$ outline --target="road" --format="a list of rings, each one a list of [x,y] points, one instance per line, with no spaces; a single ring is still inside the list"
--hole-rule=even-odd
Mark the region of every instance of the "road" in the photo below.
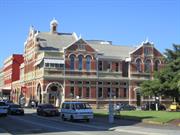
[[[121,121],[121,125],[120,123],[110,124],[112,125],[108,124],[106,120],[102,120],[102,118],[99,119],[97,118],[93,120],[89,123],[83,121],[77,122],[61,121],[59,117],[46,117],[38,116],[32,111],[26,110],[24,116],[18,116],[10,115],[6,117],[0,117],[0,134],[45,134],[50,135],[50,134],[54,135],[58,134],[59,135],[90,135],[101,135],[99,134],[108,135],[159,135],[164,134],[175,135],[179,135],[180,134],[180,130],[176,127],[171,127],[171,129],[167,129],[167,127],[156,128],[158,127],[156,126],[154,127],[141,124],[124,121],[125,122]]]

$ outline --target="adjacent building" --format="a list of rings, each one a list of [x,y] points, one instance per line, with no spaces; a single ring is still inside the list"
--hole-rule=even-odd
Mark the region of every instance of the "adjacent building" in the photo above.
[[[12,90],[12,82],[13,82],[20,79],[20,66],[23,62],[24,60],[23,55],[19,54],[13,54],[13,55],[9,57],[4,61],[3,72],[3,82],[2,93],[3,97],[7,97],[5,98],[10,99],[10,97]]]
[[[63,101],[85,101],[97,107],[105,107],[108,103],[110,98],[113,98],[113,102],[125,102],[130,104],[134,104],[138,106],[143,103],[153,99],[146,99],[146,97],[142,97],[139,86],[144,80],[153,79],[153,72],[159,70],[164,66],[163,56],[155,47],[153,43],[147,40],[141,43],[138,47],[117,45],[113,45],[111,41],[95,40],[86,40],[76,35],[76,33],[68,33],[58,32],[58,23],[54,18],[50,23],[50,32],[41,32],[32,27],[30,28],[28,37],[24,44],[24,51],[22,63],[19,63],[19,80],[13,81],[12,86],[11,87],[5,83],[5,86],[12,89],[13,100],[19,103],[20,98],[24,98],[27,105],[31,100],[35,100],[39,103],[49,103],[60,106]],[[7,70],[9,68],[3,68]],[[11,82],[6,79],[7,82]]]

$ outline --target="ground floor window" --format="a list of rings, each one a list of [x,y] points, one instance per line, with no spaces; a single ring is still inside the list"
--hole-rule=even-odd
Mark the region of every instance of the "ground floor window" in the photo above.
[[[71,87],[70,90],[70,97],[73,98],[74,98],[74,87]]]
[[[78,94],[79,98],[82,98],[82,87],[79,87],[78,90]]]
[[[101,98],[103,94],[102,89],[103,88],[98,88],[98,98]]]
[[[89,98],[90,96],[90,88],[88,86],[86,89],[86,98]]]
[[[119,88],[116,88],[115,91],[115,95],[117,99],[119,96]]]
[[[127,97],[127,88],[124,88],[124,95],[122,96]]]

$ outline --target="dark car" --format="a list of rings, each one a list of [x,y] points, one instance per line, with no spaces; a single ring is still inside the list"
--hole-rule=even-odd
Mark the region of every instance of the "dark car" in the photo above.
[[[154,103],[147,104],[149,103],[142,105],[141,108],[143,110],[156,110],[156,104]],[[164,105],[160,104],[158,104],[158,110],[166,110],[166,107]]]
[[[58,110],[59,109],[55,107],[51,104],[40,104],[39,106],[38,104],[37,111],[37,115],[50,116],[59,116],[60,114]]]
[[[136,107],[132,105],[126,104],[125,104],[119,103],[121,104],[117,104],[115,108],[116,111],[124,111],[122,110],[127,111],[136,110]]]
[[[24,110],[20,105],[16,104],[9,104],[8,111],[8,113],[13,115],[14,114],[20,115],[24,115]]]

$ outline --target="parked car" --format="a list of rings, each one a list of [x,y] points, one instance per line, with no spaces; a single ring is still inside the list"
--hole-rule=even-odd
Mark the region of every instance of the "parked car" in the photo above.
[[[115,111],[127,111],[136,110],[136,107],[132,105],[119,103],[120,104],[116,104],[115,109]]]
[[[12,114],[23,115],[24,115],[24,110],[20,105],[16,104],[9,104],[8,111],[8,113],[12,115]]]
[[[0,101],[0,115],[7,116],[8,112],[8,106],[4,101]]]
[[[179,111],[180,109],[180,104],[176,103],[178,102],[174,102],[170,105],[169,110],[172,111]]]
[[[142,111],[143,110],[150,110],[148,109],[152,110],[156,110],[156,104],[155,103],[151,103],[149,104],[147,103],[141,106]],[[158,110],[166,110],[166,109],[165,105],[161,104],[158,104]]]
[[[61,118],[64,120],[68,119],[69,120],[73,121],[74,120],[86,120],[87,122],[91,119],[93,119],[93,113],[92,109],[88,103],[84,102],[65,102],[62,104],[62,108],[60,110],[61,114]]]
[[[60,114],[58,108],[57,108],[51,104],[40,104],[39,106],[38,104],[37,111],[37,115],[50,116],[59,116]]]

